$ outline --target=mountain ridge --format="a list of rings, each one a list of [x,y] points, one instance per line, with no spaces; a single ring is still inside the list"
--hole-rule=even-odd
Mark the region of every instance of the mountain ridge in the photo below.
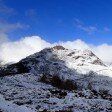
[[[41,65],[41,61],[49,60],[51,61],[55,61],[55,57],[64,62],[64,63],[68,68],[77,70],[77,72],[81,73],[85,73],[90,71],[94,71],[95,68],[97,70],[95,71],[100,71],[102,69],[106,69],[104,68],[108,69],[108,68],[94,53],[89,50],[79,50],[75,49],[73,50],[67,49],[62,46],[54,46],[56,47],[46,48],[44,49],[39,52],[29,56],[24,59],[21,60],[17,63],[12,64],[4,68],[14,68],[11,66],[15,66],[13,67],[15,68],[19,66],[23,66],[21,67],[22,71],[20,70],[21,74],[22,73],[23,69],[22,69],[22,67],[27,69],[28,69],[27,67],[28,65],[30,69],[30,67],[28,63],[33,63],[33,61],[35,65],[37,64],[38,66],[38,61]],[[13,74],[12,72],[8,74]],[[3,72],[2,70],[1,72]],[[84,71],[86,72],[83,72]]]

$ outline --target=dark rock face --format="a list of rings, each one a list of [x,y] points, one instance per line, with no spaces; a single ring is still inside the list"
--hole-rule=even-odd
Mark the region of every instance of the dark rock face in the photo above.
[[[77,90],[77,88],[78,88],[76,83],[71,80],[68,79],[64,81],[65,80],[61,79],[58,75],[55,75],[50,77],[48,76],[47,78],[47,75],[43,75],[40,79],[41,82],[51,84],[51,85],[60,89],[69,90]]]
[[[10,75],[19,74],[24,73],[28,73],[29,71],[29,70],[23,63],[19,62],[18,63],[10,65],[9,66],[0,68],[0,77]]]
[[[54,46],[53,49],[61,50],[65,50],[66,49],[62,46],[58,45],[56,46]]]
[[[93,60],[92,64],[98,65],[107,66],[103,64],[100,59],[98,59],[94,61]]]

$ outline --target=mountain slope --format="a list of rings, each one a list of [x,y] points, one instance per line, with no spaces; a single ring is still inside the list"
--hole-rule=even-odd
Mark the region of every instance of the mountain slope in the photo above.
[[[111,112],[112,108],[112,78],[109,77],[104,74],[103,75],[99,74],[98,70],[106,69],[109,70],[107,66],[96,56],[90,51],[88,50],[80,51],[82,50],[73,50],[65,49],[64,47],[60,46],[56,46],[52,48],[47,48],[24,59],[19,62],[0,69],[0,93],[3,97],[6,102],[8,101],[14,103],[14,105],[9,105],[12,106],[17,105],[24,109],[25,108],[29,108],[27,109],[31,112],[42,111],[46,112],[47,111],[57,111],[72,112],[72,111],[76,112],[84,111],[82,112],[93,111]],[[0,106],[0,110],[5,111],[6,108],[3,108],[3,106]]]

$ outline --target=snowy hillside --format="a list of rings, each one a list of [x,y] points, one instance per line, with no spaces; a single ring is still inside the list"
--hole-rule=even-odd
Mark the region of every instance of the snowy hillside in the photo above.
[[[92,52],[88,50],[81,51],[76,49],[74,50],[65,49],[64,47],[60,46],[56,46],[52,48],[47,48],[24,59],[17,63],[4,67],[0,68],[0,112],[23,112],[21,111],[29,112],[112,112],[112,74],[111,69],[107,66],[96,56]]]

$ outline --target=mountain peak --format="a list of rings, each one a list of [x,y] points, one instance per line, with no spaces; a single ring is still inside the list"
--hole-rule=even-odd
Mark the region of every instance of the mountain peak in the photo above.
[[[64,47],[60,45],[57,45],[53,47],[53,49],[60,50],[65,50],[65,48]]]

